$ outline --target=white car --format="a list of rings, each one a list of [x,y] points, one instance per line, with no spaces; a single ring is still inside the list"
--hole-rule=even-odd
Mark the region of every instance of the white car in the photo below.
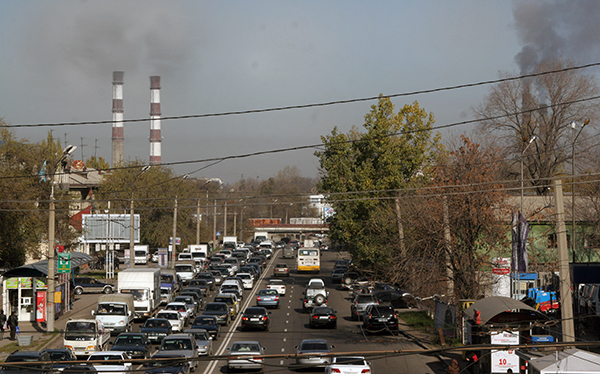
[[[351,374],[360,373],[371,374],[373,373],[370,362],[367,362],[364,357],[358,356],[341,356],[339,357],[333,357],[331,364],[325,368],[325,374],[339,373],[342,374]]]
[[[183,318],[185,325],[192,317],[192,315],[187,304],[183,302],[171,302],[167,304],[163,310],[176,311],[180,313]]]
[[[267,285],[267,289],[272,289],[277,291],[280,296],[285,296],[286,290],[286,286],[283,281],[284,280],[278,279],[270,279]]]
[[[167,319],[170,323],[174,332],[176,331],[179,332],[183,331],[184,325],[184,319],[182,315],[177,311],[166,310],[162,310],[157,313],[156,318],[160,318]]]
[[[125,352],[119,351],[97,351],[99,352],[94,352],[89,356],[88,361],[116,361],[103,363],[105,362],[91,363],[98,372],[109,372],[112,374],[122,373],[123,374],[127,374],[132,372],[132,362],[123,362],[131,359]]]
[[[237,276],[238,277],[242,279],[243,283],[243,288],[246,289],[252,289],[254,286],[254,279],[251,273],[238,273]]]

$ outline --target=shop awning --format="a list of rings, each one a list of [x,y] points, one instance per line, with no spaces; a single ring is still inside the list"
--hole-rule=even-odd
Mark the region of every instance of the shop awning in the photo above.
[[[47,277],[48,271],[48,259],[8,270],[3,274],[4,278],[21,277]],[[93,261],[93,257],[87,254],[80,252],[71,252],[71,269]],[[55,274],[57,274],[58,266],[58,258],[55,258]]]
[[[495,297],[489,297],[477,301],[464,311],[464,314],[471,319],[475,319],[475,311],[480,312],[479,317],[481,325],[485,325],[493,319],[503,314],[511,314],[516,318],[518,314],[523,317],[531,314],[534,318],[541,317],[542,320],[547,318],[544,314],[540,313],[533,308],[522,302],[511,298],[497,296]],[[504,322],[508,322],[506,317]]]

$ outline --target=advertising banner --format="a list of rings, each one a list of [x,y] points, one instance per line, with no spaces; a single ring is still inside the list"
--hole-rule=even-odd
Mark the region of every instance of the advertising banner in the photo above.
[[[519,373],[519,358],[516,354],[515,350],[491,350],[491,373],[508,373],[510,368],[512,373]],[[491,333],[491,345],[519,345],[519,331],[515,332],[511,332]]]
[[[46,320],[46,292],[37,292],[36,303],[36,321],[39,322],[45,322]]]

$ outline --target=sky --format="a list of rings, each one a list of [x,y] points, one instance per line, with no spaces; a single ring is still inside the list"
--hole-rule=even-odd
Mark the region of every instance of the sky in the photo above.
[[[161,76],[161,111],[163,117],[189,116],[193,118],[162,121],[162,162],[169,163],[176,173],[201,178],[219,178],[228,183],[251,178],[268,179],[287,166],[296,166],[305,178],[320,176],[314,148],[269,153],[268,151],[315,145],[336,126],[342,132],[364,125],[364,117],[377,100],[269,112],[199,117],[205,115],[324,103],[420,91],[497,79],[499,72],[527,73],[538,60],[558,54],[572,58],[577,63],[599,62],[600,56],[600,2],[589,0],[573,2],[549,1],[460,0],[452,1],[303,1],[99,0],[0,0],[0,118],[14,127],[15,135],[35,143],[46,138],[49,132],[63,144],[77,145],[73,157],[83,160],[95,155],[111,162],[112,123],[63,126],[68,122],[112,121],[112,71],[124,71],[124,119],[150,119],[150,76]],[[473,108],[482,102],[490,87],[484,86],[393,98],[396,110],[415,101],[436,118],[436,127],[473,119]],[[125,123],[124,159],[148,162],[150,125],[149,120]],[[248,157],[237,157],[216,163],[206,160],[257,153],[265,154]],[[451,133],[468,133],[469,126],[452,126]],[[52,126],[19,127],[46,123]]]

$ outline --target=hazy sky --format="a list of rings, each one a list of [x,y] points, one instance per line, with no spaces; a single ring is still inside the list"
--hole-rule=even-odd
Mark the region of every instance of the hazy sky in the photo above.
[[[496,79],[499,71],[524,72],[538,59],[556,54],[567,55],[580,64],[599,61],[599,26],[600,2],[518,1],[263,1],[178,1],[124,0],[50,1],[0,1],[0,116],[10,125],[112,120],[112,71],[124,71],[124,119],[148,119],[150,108],[150,75],[161,76],[161,108],[163,117],[218,113],[320,103],[416,91]],[[263,113],[162,121],[162,161],[169,162],[203,160],[320,143],[320,136],[330,133],[335,125],[343,132],[361,124],[374,101]],[[208,161],[172,166],[178,174],[193,173],[192,177],[218,177],[229,183],[242,178],[268,178],[287,165],[297,166],[305,177],[317,177],[318,163],[311,149],[229,160],[208,167]],[[79,147],[74,154],[78,158],[96,154],[111,162],[111,124],[16,128],[17,137],[36,141],[46,138],[49,129],[57,139]],[[480,103],[489,88],[481,87],[393,99],[397,109],[416,100],[429,112],[434,112],[437,127],[473,118],[471,108]],[[125,159],[149,160],[149,121],[125,124]],[[467,126],[456,126],[452,132],[467,132]]]

